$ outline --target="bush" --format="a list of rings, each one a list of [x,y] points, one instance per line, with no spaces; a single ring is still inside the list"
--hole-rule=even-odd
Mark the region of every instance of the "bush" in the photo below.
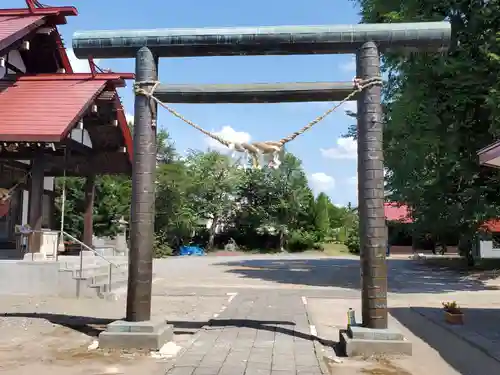
[[[359,234],[358,230],[351,230],[348,235],[345,244],[347,247],[350,253],[356,254],[360,254],[360,241]]]
[[[155,233],[154,237],[153,248],[153,257],[156,258],[163,258],[174,255],[173,254],[173,250],[165,240],[165,238],[163,235]]]
[[[291,252],[298,252],[313,249],[318,246],[316,242],[316,237],[314,233],[301,230],[295,230],[290,232],[289,237],[287,243],[287,249]]]

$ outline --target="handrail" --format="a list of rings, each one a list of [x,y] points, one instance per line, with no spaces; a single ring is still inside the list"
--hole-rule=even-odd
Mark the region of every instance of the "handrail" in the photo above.
[[[113,262],[108,259],[94,249],[84,243],[66,232],[63,231],[62,233],[71,240],[77,243],[86,249],[92,252],[99,257],[109,263],[109,264],[114,266],[117,267],[117,265]]]

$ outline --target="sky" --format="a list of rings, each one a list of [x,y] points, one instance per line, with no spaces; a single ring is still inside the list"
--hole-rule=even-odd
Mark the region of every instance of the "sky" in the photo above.
[[[104,0],[43,0],[42,3],[53,6],[71,5],[76,7],[80,14],[76,17],[68,17],[68,24],[59,27],[67,48],[71,47],[72,34],[78,30],[177,28],[196,27],[354,24],[359,22],[359,12],[352,0],[310,0],[306,1],[274,0],[254,0],[250,2],[227,0],[202,1],[198,0],[169,1],[161,0]],[[235,83],[321,81],[351,81],[355,74],[354,55],[316,55],[312,56],[264,56],[177,58],[160,60],[159,76],[162,83]],[[287,149],[301,159],[315,194],[323,191],[331,197],[332,202],[338,205],[357,204],[356,153],[356,143],[351,139],[342,137],[354,120],[346,115],[345,110],[356,110],[356,102],[348,102],[310,130],[287,145]],[[277,140],[297,130],[330,108],[336,103],[317,102],[312,103],[254,104],[176,104],[171,106],[189,119],[231,141],[256,141]],[[227,150],[172,116],[165,110],[159,109],[158,125],[169,132],[179,153],[183,154],[190,149],[206,149],[210,147],[226,152]],[[108,59],[96,61],[100,67],[111,69],[116,72],[134,72],[134,61],[130,59]],[[126,88],[119,90],[126,113],[133,116],[133,82],[129,81]],[[67,50],[76,71],[89,71],[88,62],[76,59],[71,50]],[[2,7],[25,7],[25,0],[2,0]]]

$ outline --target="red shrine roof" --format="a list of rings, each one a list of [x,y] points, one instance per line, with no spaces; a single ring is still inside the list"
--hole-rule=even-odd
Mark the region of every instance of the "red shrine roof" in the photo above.
[[[98,74],[93,78],[91,74],[79,73],[81,74],[43,74],[32,76],[22,76],[13,81],[0,81],[0,141],[34,141],[57,142],[62,141],[88,108],[109,83],[119,87],[124,85],[122,75],[110,73]],[[124,116],[118,122],[124,136],[127,149],[130,153],[132,149],[132,139]]]
[[[385,202],[384,205],[384,211],[385,217],[387,221],[397,221],[403,223],[412,223],[413,221],[409,210],[407,205],[402,204],[394,202]]]
[[[76,8],[72,7],[46,7],[48,8],[26,9],[0,9],[0,51],[6,48],[17,41],[25,37],[33,31],[46,23],[53,25],[66,24],[66,16],[75,16],[78,14]]]
[[[495,233],[499,233],[500,231],[500,219],[493,219],[484,223],[481,227],[482,228],[487,230],[490,232]]]
[[[40,74],[20,74],[8,76],[0,82],[0,141],[10,142],[57,142],[62,141],[86,113],[88,109],[104,91],[115,92],[111,104],[114,108],[118,125],[127,153],[129,162],[132,158],[132,138],[119,97],[116,95],[116,88],[125,86],[125,80],[134,78],[134,74],[99,73],[93,68],[91,73],[74,73],[69,60],[56,25],[66,24],[66,17],[78,15],[75,7],[44,7],[32,0],[26,0],[27,8],[11,9],[0,9],[0,56],[15,48],[22,41],[36,40],[37,34],[46,35],[44,31],[38,31],[46,27],[52,39],[51,47],[60,58],[60,65],[55,67],[65,68],[60,73]],[[31,60],[30,72],[37,72],[38,64],[43,69],[43,59],[53,58],[51,53]],[[53,65],[48,71],[55,71]]]
[[[45,23],[44,16],[2,16],[0,13],[0,51],[16,41],[26,36],[31,31],[44,24]]]
[[[400,203],[394,202],[385,202],[384,205],[384,210],[385,216],[387,221],[397,221],[403,223],[408,224],[413,222],[408,206]],[[480,227],[486,230],[493,233],[500,233],[500,219],[492,219],[485,222]]]

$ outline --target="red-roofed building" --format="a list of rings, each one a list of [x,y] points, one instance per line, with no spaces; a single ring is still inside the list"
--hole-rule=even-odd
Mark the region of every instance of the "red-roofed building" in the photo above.
[[[409,208],[403,204],[392,202],[385,202],[384,205],[384,212],[386,220],[389,221],[404,223],[408,224],[413,222]]]
[[[85,226],[83,240],[87,245],[92,246],[92,211],[95,176],[105,174],[131,174],[132,138],[116,88],[125,87],[125,79],[133,79],[133,74],[99,73],[94,64],[90,64],[92,73],[74,73],[56,26],[66,23],[66,17],[78,15],[75,7],[41,7],[35,0],[26,0],[27,9],[0,9],[0,198],[5,197],[0,203],[0,247],[11,248],[16,241],[15,230],[16,225],[28,224],[35,232],[30,245],[30,252],[44,253],[45,235],[50,235],[50,229],[58,229],[59,223],[52,222],[54,203],[54,177],[66,175],[86,177],[86,209],[84,217]]]
[[[390,231],[391,223],[395,223],[410,224],[413,222],[413,218],[411,216],[411,211],[407,205],[401,203],[393,202],[386,202],[384,205],[384,211],[387,223]],[[485,222],[481,227],[483,229],[491,233],[500,233],[500,219],[493,219]],[[391,253],[408,253],[412,251],[411,246],[393,245],[391,243]],[[457,251],[456,247],[448,247],[448,252],[455,252]]]

